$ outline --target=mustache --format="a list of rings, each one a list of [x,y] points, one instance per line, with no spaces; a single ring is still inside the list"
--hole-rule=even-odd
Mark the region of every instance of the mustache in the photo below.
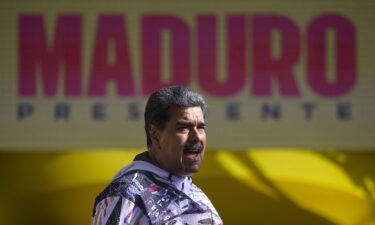
[[[203,145],[201,142],[188,142],[184,147],[184,149],[182,150],[187,151],[196,151],[200,152],[202,151],[204,146]]]

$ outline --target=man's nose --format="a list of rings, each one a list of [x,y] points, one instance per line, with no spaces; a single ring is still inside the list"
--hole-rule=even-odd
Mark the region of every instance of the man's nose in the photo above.
[[[198,127],[194,127],[190,130],[189,134],[189,138],[190,140],[199,141],[201,140],[201,135],[198,129],[196,128]]]

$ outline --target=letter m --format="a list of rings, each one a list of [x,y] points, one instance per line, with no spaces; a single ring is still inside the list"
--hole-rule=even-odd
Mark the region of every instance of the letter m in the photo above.
[[[22,97],[27,97],[36,96],[37,92],[37,82],[41,82],[43,89],[44,96],[56,96],[58,88],[58,80],[64,80],[64,95],[69,96],[79,96],[81,91],[81,15],[61,15],[57,17],[53,41],[47,43],[46,32],[44,26],[44,19],[42,15],[30,14],[23,14],[19,16],[19,48],[18,89],[18,94]],[[63,74],[65,74],[65,79],[58,79]],[[37,79],[39,75],[41,79]]]

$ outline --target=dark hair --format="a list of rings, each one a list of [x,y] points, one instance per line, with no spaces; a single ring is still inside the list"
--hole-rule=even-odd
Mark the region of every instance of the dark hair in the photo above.
[[[201,107],[204,116],[205,115],[207,106],[203,97],[194,91],[188,88],[180,86],[169,86],[161,89],[153,93],[149,98],[146,105],[144,117],[145,123],[145,128],[147,139],[147,146],[151,146],[152,143],[149,132],[149,125],[151,124],[155,125],[158,129],[163,130],[170,117],[169,109],[173,106],[176,107]]]

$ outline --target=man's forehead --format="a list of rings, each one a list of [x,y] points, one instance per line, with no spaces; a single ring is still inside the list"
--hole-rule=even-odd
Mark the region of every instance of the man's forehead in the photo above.
[[[175,108],[171,110],[172,116],[173,117],[177,120],[193,120],[204,121],[204,116],[202,110],[199,106],[195,106],[197,107],[173,107]]]

